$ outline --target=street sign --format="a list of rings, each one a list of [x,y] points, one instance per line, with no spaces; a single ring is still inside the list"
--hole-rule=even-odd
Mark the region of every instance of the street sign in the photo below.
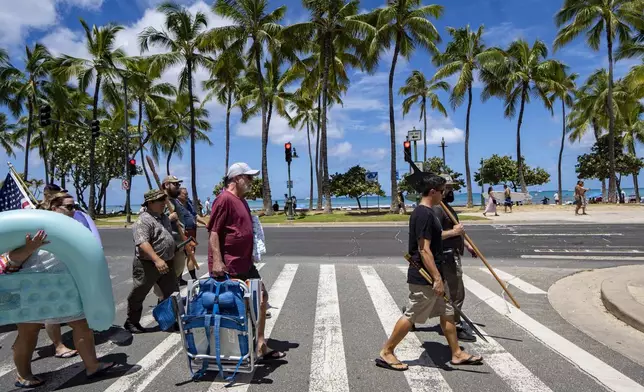
[[[377,182],[378,180],[378,172],[367,172],[366,175],[366,181],[369,182]]]
[[[293,181],[291,180],[289,181],[287,181],[287,188],[291,188],[292,190],[293,186]]]
[[[123,180],[122,182],[122,186],[121,186],[123,190],[128,190],[129,188],[129,182],[127,180]]]
[[[399,181],[400,181],[400,174],[397,170],[396,172],[396,180]]]
[[[413,130],[408,131],[408,135],[407,135],[410,141],[418,141],[422,140],[422,137],[421,130],[417,130],[413,129]]]

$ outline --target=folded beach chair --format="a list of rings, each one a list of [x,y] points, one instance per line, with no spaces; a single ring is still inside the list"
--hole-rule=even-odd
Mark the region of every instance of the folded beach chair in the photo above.
[[[261,291],[260,280],[246,280],[228,279],[222,282],[208,278],[199,280],[189,280],[187,286],[187,295],[184,299],[176,292],[171,298],[172,303],[182,338],[182,346],[188,360],[188,364],[193,380],[199,380],[208,370],[216,370],[219,376],[224,377],[224,373],[233,373],[224,379],[233,384],[237,372],[252,373],[256,362],[256,332],[257,317],[260,311]]]

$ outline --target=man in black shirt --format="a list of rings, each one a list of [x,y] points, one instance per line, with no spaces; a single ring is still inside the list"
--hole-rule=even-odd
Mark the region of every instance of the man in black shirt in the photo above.
[[[440,204],[445,186],[446,180],[440,176],[433,175],[422,178],[422,198],[420,203],[411,214],[409,228],[409,252],[412,258],[420,263],[428,273],[434,282],[432,286],[423,278],[419,271],[410,264],[407,277],[410,292],[409,297],[409,302],[403,315],[397,322],[391,335],[380,351],[380,356],[376,360],[377,365],[388,369],[404,371],[408,369],[408,365],[400,362],[394,353],[396,347],[410,331],[417,320],[424,321],[431,317],[440,316],[440,324],[452,352],[451,365],[478,364],[482,363],[482,357],[476,357],[461,350],[459,346],[454,320],[454,312],[451,306],[443,300],[443,294],[449,295],[449,288],[445,286],[440,271],[443,259],[443,252],[441,235],[442,229],[433,207]]]
[[[464,239],[463,234],[464,232],[462,224],[454,225],[449,216],[440,205],[436,205],[433,209],[442,227],[443,253],[443,267],[441,271],[449,289],[451,295],[450,300],[461,310],[465,295],[465,290],[462,277],[462,270],[461,257],[464,253],[465,247],[474,258],[476,254],[470,243]],[[455,184],[450,176],[445,174],[440,176],[446,179],[446,184],[443,199],[444,204],[459,223],[458,215],[450,204],[454,199],[453,185]],[[461,341],[473,342],[477,340],[466,324],[462,322],[458,313],[455,313],[454,317],[456,325],[458,339]]]

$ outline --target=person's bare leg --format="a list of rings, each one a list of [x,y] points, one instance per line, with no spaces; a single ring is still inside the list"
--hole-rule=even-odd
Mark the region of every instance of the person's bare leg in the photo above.
[[[59,324],[45,324],[45,328],[48,335],[54,346],[56,356],[64,358],[68,358],[74,356],[77,352],[77,350],[73,350],[64,345],[62,341],[62,337],[61,328]]]
[[[89,327],[86,320],[84,319],[68,323],[73,331],[74,343],[84,363],[88,375],[97,371],[101,365],[97,358],[96,353],[93,332]]]
[[[400,362],[394,353],[396,347],[410,331],[413,325],[407,317],[401,317],[395,325],[391,335],[382,348],[380,352],[380,357],[394,368],[399,369],[408,369],[408,364],[397,364]]]
[[[18,335],[13,346],[13,357],[20,382],[29,381],[36,381],[31,368],[31,360],[37,344],[38,336],[42,324],[28,323],[17,323]]]
[[[457,364],[466,360],[472,356],[466,352],[461,350],[458,341],[456,327],[454,321],[454,317],[450,315],[451,316],[440,316],[440,321],[441,327],[446,338],[449,346],[452,353],[452,357],[451,361],[456,364]],[[475,356],[470,360],[475,361],[482,359],[480,356]]]
[[[270,351],[265,341],[265,328],[266,316],[268,300],[268,294],[265,290],[262,282],[262,291],[263,295],[260,304],[260,310],[257,325],[257,340],[258,356],[262,356],[266,354]],[[277,352],[273,354],[279,357],[284,357],[283,353]]]

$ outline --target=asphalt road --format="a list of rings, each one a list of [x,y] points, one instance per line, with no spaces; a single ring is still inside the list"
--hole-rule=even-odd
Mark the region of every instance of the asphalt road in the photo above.
[[[179,334],[156,331],[133,337],[120,328],[125,318],[126,299],[131,287],[131,230],[109,229],[101,232],[109,266],[117,312],[114,328],[96,334],[97,353],[106,361],[116,361],[120,365],[103,378],[87,381],[79,358],[55,359],[45,332],[41,334],[33,365],[34,372],[49,381],[41,390],[59,390],[83,392],[219,391],[424,391],[432,390],[475,391],[644,391],[644,368],[585,335],[564,320],[550,306],[546,293],[552,284],[563,277],[584,269],[627,263],[639,263],[643,226],[477,226],[468,227],[468,231],[521,305],[519,311],[503,300],[500,287],[479,260],[464,258],[464,279],[467,290],[464,311],[480,325],[489,342],[460,343],[466,350],[484,355],[485,365],[458,367],[449,364],[449,351],[435,319],[430,319],[404,340],[396,353],[412,366],[408,372],[394,372],[375,367],[374,361],[407,300],[408,290],[405,280],[406,265],[401,255],[407,248],[407,228],[265,228],[268,252],[259,266],[265,285],[269,289],[272,317],[266,321],[270,346],[288,353],[283,360],[258,365],[252,377],[239,374],[237,388],[225,390],[223,381],[211,371],[203,382],[190,383],[190,374]],[[0,391],[13,391],[14,375],[10,347],[16,332],[0,327]],[[151,313],[157,299],[151,294],[144,305],[144,324],[155,326]],[[200,275],[206,271],[205,232],[200,230],[199,239],[204,246],[199,249]],[[73,346],[69,327],[63,327],[64,341]],[[524,258],[535,255],[547,258]]]

